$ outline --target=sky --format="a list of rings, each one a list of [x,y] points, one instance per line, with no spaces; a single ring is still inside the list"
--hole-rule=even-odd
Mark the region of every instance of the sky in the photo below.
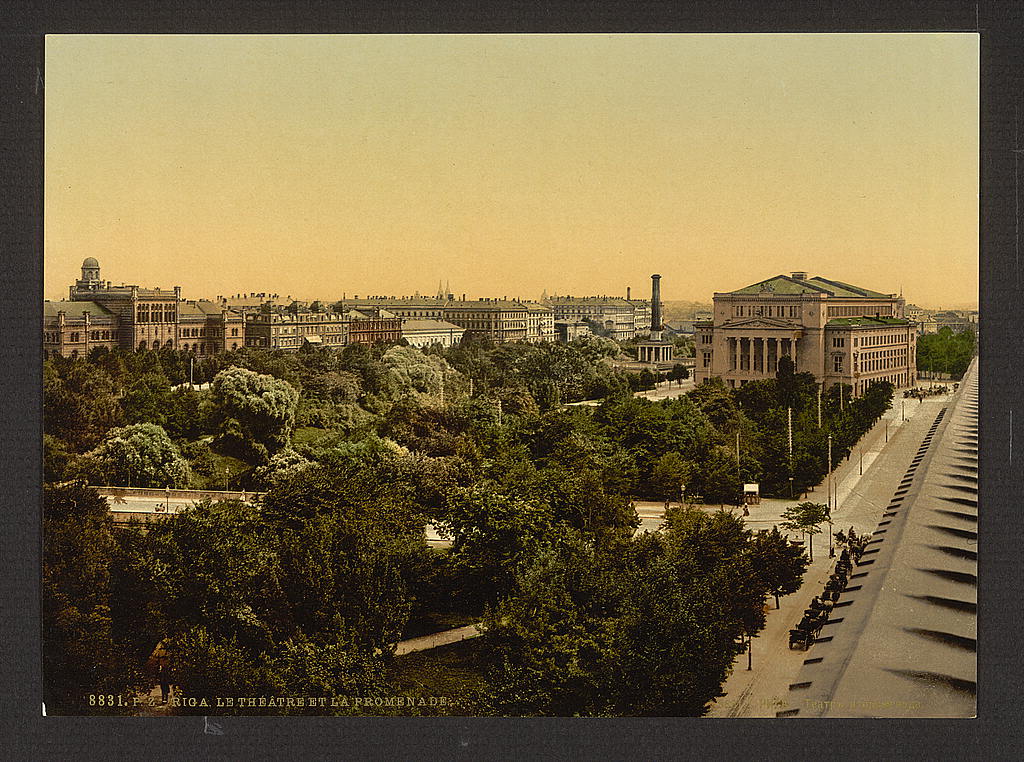
[[[458,295],[534,298],[547,294],[647,295],[652,272],[662,274],[662,299],[710,301],[713,294],[797,270],[904,296],[922,307],[972,308],[978,298],[978,159],[979,39],[976,34],[638,35],[409,35],[223,36],[48,35],[46,39],[44,297],[64,298],[87,256],[99,259],[103,279],[147,287],[180,285],[187,299],[263,291],[303,299],[364,295],[433,294],[442,280]]]

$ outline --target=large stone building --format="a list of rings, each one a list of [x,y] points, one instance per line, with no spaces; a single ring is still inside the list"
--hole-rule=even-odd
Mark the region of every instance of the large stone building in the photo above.
[[[537,302],[521,302],[527,309],[527,332],[526,341],[533,343],[556,341],[557,337],[555,327],[554,314],[551,308]]]
[[[374,307],[365,307],[359,310],[350,309],[343,313],[329,311],[316,302],[311,305],[294,301],[285,308],[265,303],[257,310],[246,315],[246,346],[296,351],[306,345],[340,348],[349,344],[374,344],[378,342],[398,342],[402,335],[402,319],[387,311]]]
[[[407,319],[402,322],[402,336],[410,346],[419,347],[425,347],[435,344],[439,344],[444,347],[451,347],[460,343],[466,329],[460,327],[446,321],[432,320]]]
[[[872,381],[889,381],[899,388],[916,384],[916,326],[904,316],[904,298],[820,277],[808,278],[805,272],[794,272],[791,276],[779,275],[732,292],[714,293],[713,319],[695,324],[696,362],[695,383],[717,376],[734,388],[749,381],[775,377],[779,358],[788,355],[795,363],[797,372],[810,372],[827,387],[838,382],[852,386],[855,395],[861,394]]]
[[[376,307],[382,308],[406,320],[431,320],[448,322],[462,328],[466,335],[490,338],[494,342],[554,340],[554,317],[548,315],[551,309],[544,305],[505,299],[482,298],[475,300],[457,299],[451,294],[440,294],[435,297],[360,297],[346,298],[336,304],[334,308],[343,310]]]
[[[244,318],[241,313],[213,302],[182,300],[180,286],[169,289],[148,289],[133,285],[115,285],[100,278],[100,266],[96,259],[89,257],[82,264],[82,276],[69,289],[69,300],[43,302],[43,356],[83,356],[96,347],[142,350],[166,348],[183,349],[201,354],[212,354],[240,347],[244,341]]]
[[[373,306],[339,315],[328,312],[315,302],[312,306],[296,301],[285,307],[274,306],[272,294],[247,294],[213,301],[181,299],[181,289],[146,289],[133,285],[115,285],[101,279],[98,260],[90,257],[83,262],[81,278],[69,288],[69,300],[43,302],[43,357],[57,356],[83,356],[96,347],[144,350],[171,348],[207,355],[234,350],[244,346],[296,350],[305,344],[339,347],[349,343],[398,342],[401,337],[401,318]]]
[[[557,295],[547,298],[545,304],[553,310],[553,320],[564,323],[574,323],[585,322],[606,331],[610,337],[619,340],[629,340],[637,336],[637,309],[631,300],[619,297],[595,296],[578,297]]]
[[[631,289],[627,287],[625,298],[613,296],[547,296],[546,292],[540,301],[553,311],[552,322],[556,321],[564,326],[585,323],[593,329],[607,332],[609,336],[617,340],[627,340],[646,335],[652,331],[652,305],[650,299],[632,299]]]

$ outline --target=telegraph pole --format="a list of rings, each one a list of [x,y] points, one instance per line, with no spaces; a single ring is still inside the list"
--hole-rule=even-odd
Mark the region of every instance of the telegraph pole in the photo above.
[[[788,445],[788,453],[790,461],[791,471],[792,469],[793,445],[792,418],[792,409],[790,406],[787,410]]]
[[[828,437],[828,471],[827,494],[827,500],[829,509],[831,510],[832,504],[832,436],[831,433]]]
[[[820,430],[821,424],[821,402],[822,388],[823,384],[819,384],[817,388],[817,424]]]

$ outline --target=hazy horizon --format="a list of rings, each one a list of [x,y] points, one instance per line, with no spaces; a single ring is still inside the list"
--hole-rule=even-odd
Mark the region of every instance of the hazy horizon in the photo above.
[[[650,296],[650,273],[661,273],[663,300],[710,302],[712,295],[797,269],[904,297],[923,308],[976,308],[978,299],[978,35],[944,34],[813,35],[458,35],[216,36],[48,35],[46,45],[44,296],[63,299],[85,256],[99,259],[104,279],[147,286],[181,286],[186,299],[262,291],[303,299],[339,299],[343,294],[432,295],[441,280],[457,295],[536,299],[542,293]]]

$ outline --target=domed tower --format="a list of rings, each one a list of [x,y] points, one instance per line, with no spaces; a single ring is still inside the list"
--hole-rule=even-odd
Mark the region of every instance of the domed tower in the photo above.
[[[95,290],[101,287],[100,272],[100,266],[97,259],[88,256],[83,262],[81,270],[81,278],[77,281],[76,286],[77,290]]]

